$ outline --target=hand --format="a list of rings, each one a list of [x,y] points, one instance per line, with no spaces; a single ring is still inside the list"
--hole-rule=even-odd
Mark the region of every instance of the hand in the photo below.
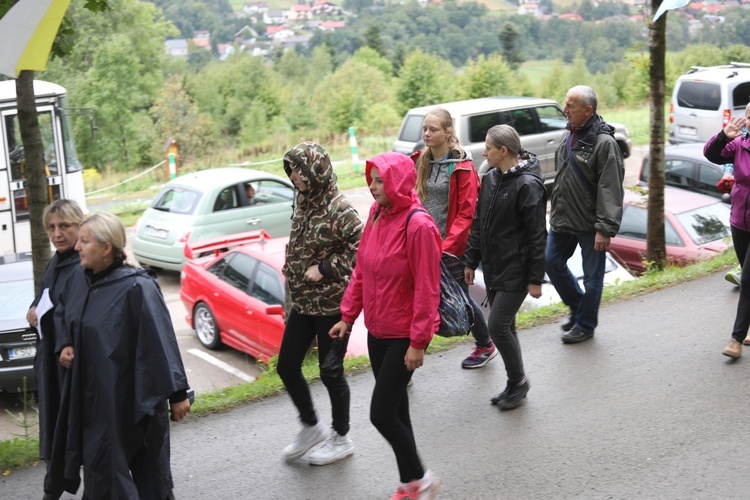
[[[172,421],[178,422],[185,417],[190,410],[190,403],[188,399],[181,401],[181,402],[170,404],[170,408],[172,416]]]
[[[329,331],[329,336],[332,338],[343,338],[347,335],[351,333],[352,325],[342,320],[335,324]]]
[[[742,132],[742,128],[747,125],[747,119],[743,116],[739,116],[737,117],[733,117],[728,124],[724,127],[724,132],[728,139],[731,140],[739,136]]]
[[[408,349],[404,359],[407,370],[414,371],[420,367],[424,364],[424,349],[417,349],[411,346]]]
[[[530,283],[527,287],[527,290],[529,294],[530,295],[534,298],[539,299],[542,295],[542,286],[539,284],[534,284]]]
[[[311,281],[316,283],[322,280],[324,277],[320,272],[317,266],[310,266],[305,273],[305,278]]]
[[[725,173],[722,178],[721,180],[734,180],[734,178],[733,174],[727,173]]]
[[[37,317],[35,312],[37,307],[33,306],[28,311],[26,316],[27,322],[28,322],[30,326],[35,327],[37,326]]]
[[[473,285],[474,283],[475,275],[475,271],[469,267],[465,267],[464,270],[464,275],[465,281],[467,285]]]
[[[612,238],[600,232],[596,232],[595,238],[594,249],[597,251],[605,251],[608,247]]]
[[[60,365],[67,369],[69,369],[72,365],[74,358],[74,349],[72,346],[68,346],[63,348],[60,354],[59,359]]]

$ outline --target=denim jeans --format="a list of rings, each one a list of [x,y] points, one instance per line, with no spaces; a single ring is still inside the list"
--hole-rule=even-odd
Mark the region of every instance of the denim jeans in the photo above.
[[[470,303],[474,312],[474,324],[471,331],[476,343],[480,347],[488,347],[492,343],[489,335],[487,322],[482,309],[472,298],[469,290],[469,286],[464,280],[460,280],[459,283]]]
[[[546,261],[546,273],[564,303],[570,308],[572,317],[575,321],[575,328],[587,333],[593,333],[598,323],[598,312],[602,294],[606,260],[606,252],[594,250],[595,233],[575,234],[557,232],[550,230],[548,237],[545,257]],[[576,245],[580,245],[583,263],[584,281],[584,291],[579,285],[576,278],[571,272],[567,263],[575,251]]]

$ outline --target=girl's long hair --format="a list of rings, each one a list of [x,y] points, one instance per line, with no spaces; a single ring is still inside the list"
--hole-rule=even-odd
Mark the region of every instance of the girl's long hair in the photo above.
[[[430,169],[430,161],[433,160],[432,153],[429,147],[424,147],[416,165],[417,171],[417,175],[416,190],[422,202],[424,202],[427,196],[426,184]],[[445,108],[435,108],[425,115],[425,119],[431,115],[436,116],[444,132],[450,131],[449,145],[451,151],[456,150],[460,151],[459,141],[456,135],[451,114]]]

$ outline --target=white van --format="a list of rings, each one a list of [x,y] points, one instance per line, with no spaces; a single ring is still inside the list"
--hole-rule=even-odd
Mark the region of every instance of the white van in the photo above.
[[[694,142],[706,142],[723,128],[733,116],[744,116],[744,110],[750,99],[750,64],[733,62],[728,65],[708,67],[693,67],[686,73],[680,76],[675,85],[671,101],[670,112],[669,143],[676,144]]]
[[[493,125],[506,124],[513,126],[520,135],[523,148],[537,155],[547,185],[553,182],[555,173],[554,162],[555,151],[565,131],[567,120],[560,105],[555,100],[527,97],[489,97],[420,107],[409,110],[404,118],[397,140],[393,144],[393,151],[407,154],[411,154],[423,146],[422,137],[422,125],[425,115],[434,108],[441,107],[449,111],[454,121],[454,128],[462,148],[471,154],[475,167],[481,176],[488,170],[487,164],[482,155],[485,145],[486,133]],[[615,137],[625,158],[630,155],[631,143],[627,130],[623,125],[612,124],[615,128]]]

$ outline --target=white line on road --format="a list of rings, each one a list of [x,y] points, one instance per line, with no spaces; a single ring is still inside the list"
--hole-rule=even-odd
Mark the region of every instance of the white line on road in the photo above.
[[[254,382],[255,378],[242,371],[235,368],[203,351],[196,349],[189,349],[188,352],[227,372],[238,377],[247,382]]]

